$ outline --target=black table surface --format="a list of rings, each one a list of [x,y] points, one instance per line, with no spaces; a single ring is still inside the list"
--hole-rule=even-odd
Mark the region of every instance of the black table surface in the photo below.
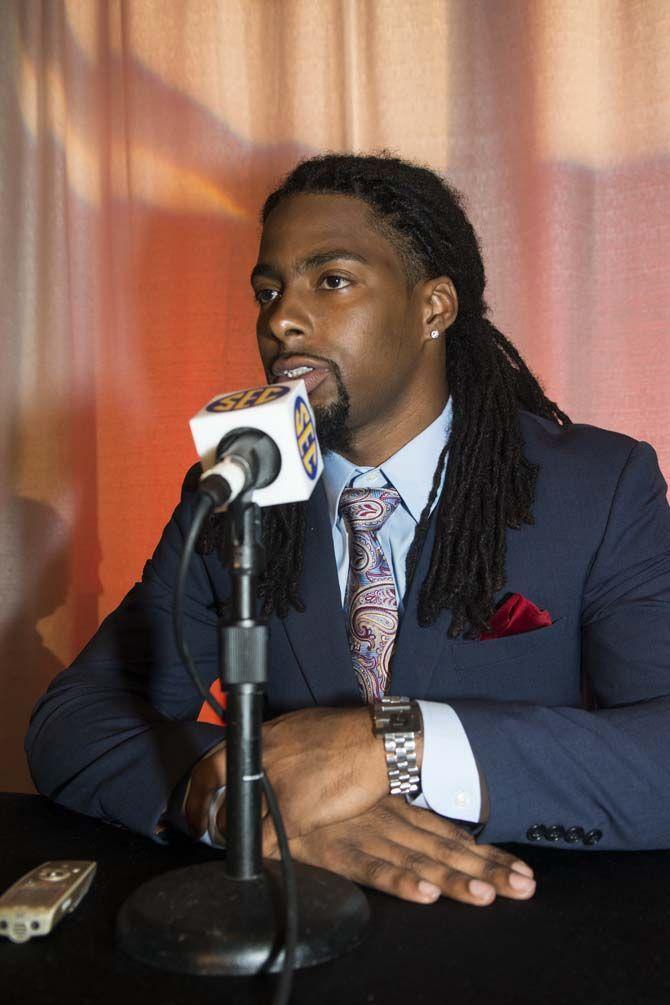
[[[415,905],[369,891],[372,920],[367,939],[347,957],[295,974],[293,1005],[337,1003],[379,1005],[450,1002],[473,1003],[628,1003],[670,1002],[670,851],[624,853],[556,850],[529,846],[508,846],[532,865],[538,882],[536,896],[526,903],[499,899],[487,908],[474,908],[444,899],[431,906]],[[75,913],[65,918],[50,935],[18,945],[0,938],[0,1000],[8,1005],[61,1003],[111,1005],[206,1003],[271,1003],[274,978],[200,978],[165,973],[127,958],[114,944],[115,917],[124,900],[145,880],[179,866],[213,859],[217,853],[198,845],[162,846],[128,832],[68,811],[34,795],[0,794],[0,891],[43,861],[66,858],[97,860],[98,868],[93,886]]]

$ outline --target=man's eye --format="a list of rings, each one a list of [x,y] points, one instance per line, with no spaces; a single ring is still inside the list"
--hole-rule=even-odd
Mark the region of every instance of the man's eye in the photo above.
[[[278,294],[278,290],[268,289],[262,289],[254,292],[254,299],[258,304],[263,306],[273,302],[275,298]]]
[[[333,274],[329,274],[323,277],[319,285],[323,286],[327,289],[335,290],[343,288],[349,285],[351,281],[341,275]]]

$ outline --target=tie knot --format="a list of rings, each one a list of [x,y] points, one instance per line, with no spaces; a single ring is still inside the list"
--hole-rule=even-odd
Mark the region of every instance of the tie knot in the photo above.
[[[349,523],[354,532],[362,531],[375,532],[379,530],[394,511],[400,501],[400,494],[393,488],[372,489],[354,488],[345,488],[341,495],[339,509]]]

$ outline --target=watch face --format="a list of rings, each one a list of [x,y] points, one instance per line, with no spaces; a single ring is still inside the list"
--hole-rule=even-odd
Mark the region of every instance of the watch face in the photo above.
[[[420,733],[422,730],[422,717],[420,708],[416,702],[413,702],[403,706],[384,709],[384,716],[383,733],[390,733],[397,732],[400,733]]]
[[[408,711],[402,710],[393,710],[388,716],[388,724],[385,731],[392,732],[404,732],[411,731],[409,723],[410,723],[410,716]]]

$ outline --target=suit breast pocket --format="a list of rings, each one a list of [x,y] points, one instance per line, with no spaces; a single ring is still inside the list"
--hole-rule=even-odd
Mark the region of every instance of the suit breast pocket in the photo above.
[[[528,657],[535,661],[545,656],[559,652],[563,646],[567,618],[563,617],[555,621],[551,625],[528,632],[507,636],[497,639],[465,641],[456,641],[452,643],[451,654],[455,670],[474,670],[522,660]]]
[[[442,693],[438,695],[435,688],[435,697],[446,701],[460,699],[481,699],[499,702],[522,702],[545,705],[568,705],[575,706],[580,704],[580,647],[579,634],[569,631],[570,616],[555,620],[552,625],[529,632],[490,640],[464,642],[455,640],[451,647],[452,670],[440,683]]]

